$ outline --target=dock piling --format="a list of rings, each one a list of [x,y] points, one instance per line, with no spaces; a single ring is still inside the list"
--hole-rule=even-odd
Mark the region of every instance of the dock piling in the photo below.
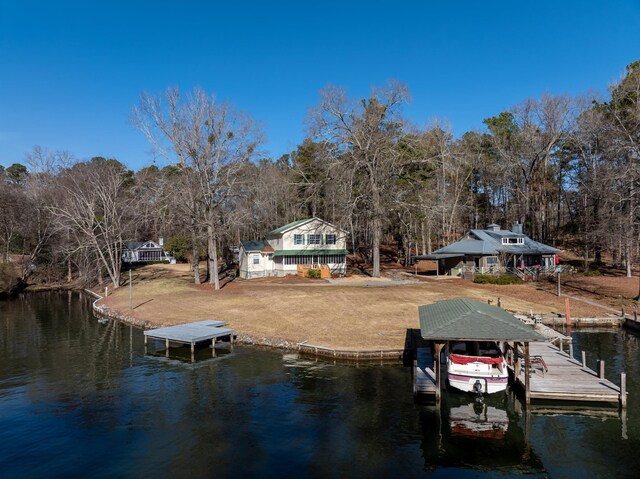
[[[582,368],[586,369],[586,353],[585,351],[581,351],[582,359]]]
[[[621,375],[620,396],[620,404],[622,409],[626,409],[626,373],[622,371]]]
[[[599,360],[598,363],[598,377],[602,379],[604,379],[605,373],[605,361],[603,360]]]
[[[524,345],[525,375],[524,373],[525,379],[525,402],[528,407],[531,401],[531,396],[530,377],[531,373],[530,368],[530,353],[529,342],[525,342]]]

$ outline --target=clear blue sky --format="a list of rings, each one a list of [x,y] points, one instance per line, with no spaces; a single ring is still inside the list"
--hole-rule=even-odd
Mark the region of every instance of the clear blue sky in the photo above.
[[[371,87],[395,78],[408,84],[414,98],[404,113],[420,127],[437,118],[449,120],[457,134],[482,127],[482,120],[528,98],[547,93],[576,95],[596,90],[602,93],[623,75],[625,65],[640,58],[640,1],[426,1],[224,1],[61,1],[0,0],[0,165],[24,161],[24,156],[34,145],[71,151],[81,158],[96,156],[114,157],[136,170],[150,162],[149,145],[143,135],[128,124],[129,113],[142,91],[159,93],[171,85],[187,91],[197,85],[244,110],[262,124],[269,140],[265,148],[274,159],[294,149],[304,137],[306,111],[318,102],[318,90],[329,84],[345,86],[353,96],[366,96]]]

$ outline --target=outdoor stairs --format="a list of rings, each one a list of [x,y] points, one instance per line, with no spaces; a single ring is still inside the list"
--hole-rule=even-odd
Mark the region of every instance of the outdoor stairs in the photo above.
[[[305,278],[308,270],[320,270],[320,278],[325,279],[331,278],[331,271],[328,265],[324,264],[298,264],[297,267],[297,275]]]

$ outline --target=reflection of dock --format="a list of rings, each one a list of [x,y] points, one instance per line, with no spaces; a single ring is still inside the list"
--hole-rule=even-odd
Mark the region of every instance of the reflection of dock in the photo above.
[[[548,368],[545,372],[542,368],[530,368],[529,381],[529,397],[533,400],[554,400],[604,402],[616,403],[620,401],[623,405],[626,401],[622,400],[620,387],[602,377],[551,344],[539,342],[530,344],[530,355],[542,357]],[[524,372],[525,368],[517,368],[521,370],[516,379],[523,387],[525,381]]]
[[[187,344],[191,346],[191,360],[194,360],[195,344],[207,341],[211,341],[211,346],[213,350],[217,338],[228,337],[232,340],[234,331],[223,327],[227,324],[221,321],[209,320],[195,322],[144,331],[145,345],[146,346],[148,338],[155,339],[164,340],[166,349],[165,353],[168,358],[171,343]]]

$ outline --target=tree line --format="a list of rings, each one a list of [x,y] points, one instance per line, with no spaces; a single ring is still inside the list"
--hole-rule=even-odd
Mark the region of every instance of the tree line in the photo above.
[[[469,131],[456,138],[447,124],[438,121],[420,129],[401,115],[411,93],[403,83],[390,82],[363,99],[350,97],[345,89],[326,87],[307,117],[307,138],[292,152],[274,160],[261,154],[264,136],[252,118],[199,89],[185,95],[173,88],[160,95],[143,94],[131,113],[131,123],[145,135],[165,167],[152,165],[135,172],[116,160],[99,157],[81,161],[68,152],[35,147],[23,161],[0,169],[0,262],[5,270],[10,262],[22,281],[37,269],[51,280],[77,280],[87,284],[108,280],[115,288],[121,284],[121,253],[125,240],[167,238],[167,247],[192,265],[195,283],[206,280],[219,289],[218,272],[229,264],[229,248],[243,239],[254,239],[279,226],[304,217],[318,216],[349,231],[349,248],[379,276],[381,246],[393,244],[400,261],[409,262],[411,255],[428,253],[459,238],[464,231],[494,223],[506,225],[519,221],[533,239],[579,252],[586,265],[607,261],[626,268],[628,276],[640,253],[640,61],[629,64],[624,77],[610,88],[607,98],[542,95],[485,119],[483,131]],[[200,262],[204,257],[207,266],[200,272]]]

